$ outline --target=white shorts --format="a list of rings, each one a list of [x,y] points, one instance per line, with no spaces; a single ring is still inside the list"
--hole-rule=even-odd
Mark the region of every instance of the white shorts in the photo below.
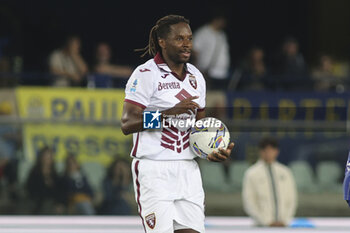
[[[201,233],[205,233],[204,222],[204,194],[199,167],[195,160],[161,161],[142,159],[134,159],[132,163],[132,170],[135,194],[135,198],[138,206],[139,213],[141,217],[145,232],[160,233],[172,233],[176,230],[183,229],[192,229]]]

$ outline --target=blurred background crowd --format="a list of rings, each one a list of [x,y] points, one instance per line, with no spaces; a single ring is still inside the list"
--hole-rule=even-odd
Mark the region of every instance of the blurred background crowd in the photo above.
[[[213,60],[218,60],[224,70],[229,71],[216,74],[221,78],[225,77],[229,88],[235,90],[307,90],[344,92],[349,86],[349,46],[347,29],[349,25],[349,20],[345,10],[348,3],[344,0],[330,5],[325,1],[318,2],[308,1],[288,1],[281,3],[272,0],[265,3],[257,1],[219,3],[192,1],[184,7],[181,1],[171,7],[154,2],[150,7],[147,3],[119,3],[87,1],[83,2],[55,1],[49,3],[45,1],[38,1],[31,3],[24,1],[6,1],[1,1],[0,64],[1,86],[28,85],[87,86],[89,74],[98,74],[97,87],[124,87],[121,79],[129,76],[132,68],[140,64],[139,54],[133,52],[134,49],[144,47],[148,39],[148,29],[159,16],[171,13],[183,14],[190,19],[193,32],[197,31],[198,43],[194,45],[196,50],[203,50],[200,44],[204,42],[200,37],[210,37],[205,40],[215,40],[213,33],[219,36],[217,50]],[[206,51],[207,61],[200,56],[196,63],[206,73],[208,66],[218,65],[208,59],[213,51]],[[210,24],[214,31],[201,27],[205,24]],[[58,75],[68,77],[68,82],[56,77]],[[112,84],[107,76],[113,76]]]
[[[148,42],[148,34],[157,19],[168,14],[182,14],[190,20],[193,33],[193,54],[191,60],[202,72],[207,80],[209,113],[224,120],[232,131],[231,136],[237,145],[231,159],[224,164],[208,164],[201,161],[204,186],[208,191],[207,210],[210,215],[244,215],[241,197],[243,174],[258,158],[258,142],[264,136],[269,135],[279,139],[281,155],[278,160],[291,167],[300,194],[297,216],[319,215],[324,216],[350,216],[341,197],[341,183],[349,145],[347,128],[350,86],[350,2],[345,0],[333,1],[274,0],[262,1],[255,0],[226,2],[222,1],[176,1],[170,5],[155,1],[56,1],[1,0],[0,7],[0,214],[117,214],[121,215],[136,214],[130,175],[130,160],[127,152],[131,144],[130,137],[125,144],[126,149],[120,153],[117,140],[114,154],[110,155],[108,162],[87,161],[79,157],[83,152],[75,150],[68,141],[58,157],[58,148],[55,143],[40,143],[41,147],[31,148],[28,143],[39,139],[35,137],[28,139],[26,124],[39,124],[29,117],[23,117],[22,106],[26,98],[19,100],[20,88],[37,86],[52,90],[67,88],[79,88],[90,91],[109,90],[122,92],[133,69],[145,61],[134,49],[145,47]],[[315,122],[301,124],[298,117],[281,128],[279,124],[291,116],[287,108],[285,117],[273,118],[273,111],[291,107],[298,109],[305,96],[313,103],[312,108],[324,106],[326,118]],[[272,106],[270,118],[263,121],[249,118],[244,121],[244,109],[236,114],[235,108],[247,107],[262,113],[266,107]],[[101,122],[81,121],[81,125],[98,127],[112,122]],[[31,113],[40,111],[41,101],[30,101]],[[80,116],[80,105],[75,102],[71,115]],[[340,108],[341,115],[329,114],[329,107]],[[288,97],[295,101],[290,105],[282,105]],[[94,148],[96,140],[86,144],[88,150]],[[34,159],[27,155],[29,150],[33,151]],[[325,119],[340,124],[326,124]],[[51,122],[46,119],[38,117],[38,121]],[[56,112],[62,112],[63,104]],[[308,114],[316,113],[305,109]],[[89,92],[82,92],[89,98]],[[91,109],[96,105],[88,104]]]

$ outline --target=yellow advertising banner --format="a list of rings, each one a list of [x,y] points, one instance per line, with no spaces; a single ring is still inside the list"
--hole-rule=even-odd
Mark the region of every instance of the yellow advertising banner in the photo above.
[[[63,161],[68,153],[75,154],[80,162],[97,162],[107,166],[116,156],[121,157],[128,157],[131,149],[131,142],[130,138],[123,135],[119,127],[104,126],[84,125],[56,124],[48,123],[50,124],[28,124],[26,125],[23,133],[25,149],[28,161],[34,161],[36,153],[41,148],[46,145],[50,145],[55,151],[56,156],[55,157],[56,161]]]
[[[119,124],[121,116],[124,97],[124,90],[92,90],[76,88],[69,88],[65,89],[55,88],[18,88],[16,91],[19,114],[22,119],[30,122],[35,121],[35,123],[26,123],[23,127],[23,137],[26,159],[34,161],[37,151],[45,145],[52,146],[56,153],[56,161],[62,161],[68,153],[76,154],[79,162],[98,162],[104,165],[108,165],[115,156],[129,156],[131,148],[131,136],[126,137],[121,131]]]
[[[16,91],[19,113],[22,118],[38,119],[42,118],[52,120],[79,121],[110,122],[118,122],[121,116],[124,96],[124,91],[107,89],[94,90],[78,88],[18,88]]]

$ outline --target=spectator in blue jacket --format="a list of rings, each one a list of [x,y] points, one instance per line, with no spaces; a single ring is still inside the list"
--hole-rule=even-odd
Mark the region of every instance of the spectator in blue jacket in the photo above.
[[[93,204],[93,191],[86,177],[82,171],[78,162],[75,155],[69,154],[66,159],[66,165],[65,172],[64,176],[62,180],[62,188],[65,193],[65,198],[68,208],[68,213],[72,214],[85,215],[91,215],[95,214],[95,210]]]

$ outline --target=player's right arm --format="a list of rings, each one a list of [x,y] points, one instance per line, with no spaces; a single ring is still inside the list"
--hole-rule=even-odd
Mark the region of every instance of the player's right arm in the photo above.
[[[143,114],[144,108],[137,104],[135,104],[130,101],[125,101],[124,103],[122,116],[121,123],[122,132],[126,135],[133,133],[139,132],[143,130]],[[199,105],[192,100],[199,97],[195,97],[191,97],[180,102],[173,107],[161,112],[163,117],[175,115],[184,113],[188,113],[190,111],[194,112],[195,110],[199,108]]]
[[[126,135],[133,133],[142,131],[143,129],[143,108],[135,104],[133,104],[129,102],[124,102],[123,109],[123,111],[121,121],[121,126],[122,132]]]
[[[200,108],[198,104],[192,100],[199,98],[197,97],[199,96],[192,96],[188,98],[183,100],[178,103],[173,107],[161,112],[162,113],[162,117],[168,116],[172,116],[177,115],[184,113],[188,113],[195,112],[197,108],[198,109]]]

